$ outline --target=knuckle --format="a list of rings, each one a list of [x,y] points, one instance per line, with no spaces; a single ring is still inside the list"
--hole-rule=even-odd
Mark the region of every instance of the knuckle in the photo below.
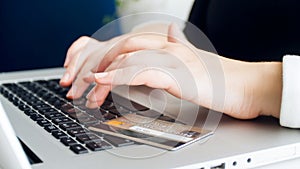
[[[124,44],[124,48],[126,48],[126,49],[131,47],[135,45],[136,43],[136,38],[135,37],[131,37],[126,39],[125,38]]]
[[[82,36],[80,37],[79,37],[77,41],[79,42],[80,41],[86,41],[90,39],[90,37],[86,36]]]

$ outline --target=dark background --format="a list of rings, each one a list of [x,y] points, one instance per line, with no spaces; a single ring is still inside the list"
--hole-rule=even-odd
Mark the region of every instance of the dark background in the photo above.
[[[104,25],[105,16],[113,16],[115,12],[114,0],[105,1],[101,0],[90,0],[86,1],[82,0],[25,0],[0,0],[0,72],[3,72],[19,70],[26,70],[38,68],[61,67],[63,64],[66,52],[68,48],[74,40],[83,35],[91,35]]]

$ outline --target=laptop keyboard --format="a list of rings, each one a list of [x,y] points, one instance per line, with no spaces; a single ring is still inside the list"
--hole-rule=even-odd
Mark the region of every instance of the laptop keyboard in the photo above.
[[[81,154],[95,151],[99,151],[109,149],[116,147],[127,146],[135,144],[133,141],[100,133],[91,132],[86,128],[92,125],[96,125],[100,123],[120,116],[124,113],[131,113],[137,111],[141,112],[149,109],[131,101],[130,101],[134,107],[134,109],[119,104],[112,101],[112,95],[109,94],[104,103],[100,108],[94,109],[88,109],[85,105],[85,97],[75,100],[70,100],[65,97],[69,89],[70,88],[64,88],[59,85],[59,79],[53,79],[47,80],[30,81],[14,83],[8,83],[0,85],[0,93],[23,112],[31,119],[36,122],[39,126],[44,128],[49,133],[76,154]],[[160,118],[162,119],[175,120],[161,115]]]

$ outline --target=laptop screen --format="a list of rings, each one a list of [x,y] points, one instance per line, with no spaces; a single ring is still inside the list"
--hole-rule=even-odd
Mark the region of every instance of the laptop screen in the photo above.
[[[42,68],[61,67],[63,64],[67,50],[74,40],[83,35],[90,36],[101,27],[104,23],[103,21],[106,16],[112,16],[115,10],[114,1],[104,1],[94,0],[86,2],[87,1],[65,1],[67,0],[54,1],[46,0],[42,1],[2,0],[0,3],[0,54],[1,58],[0,67],[0,72],[5,72],[21,70],[26,70]]]

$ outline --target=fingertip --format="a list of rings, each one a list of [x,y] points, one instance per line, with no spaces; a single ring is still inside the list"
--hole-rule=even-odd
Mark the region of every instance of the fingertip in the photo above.
[[[97,103],[96,102],[92,102],[88,100],[87,101],[85,106],[90,109],[94,109],[99,107]]]
[[[63,67],[66,68],[68,68],[68,63],[64,63]]]
[[[109,73],[107,72],[103,72],[99,73],[95,73],[94,76],[96,82],[98,83],[102,83],[105,78],[107,78]]]
[[[60,85],[63,86],[69,86],[70,82],[70,73],[69,72],[65,72],[61,79],[60,80]]]
[[[72,93],[71,88],[66,95],[67,98],[72,99],[73,99],[73,91]]]
[[[76,86],[74,84],[69,90],[66,96],[67,98],[71,99],[75,99],[80,98],[76,95],[78,95],[78,91]]]

